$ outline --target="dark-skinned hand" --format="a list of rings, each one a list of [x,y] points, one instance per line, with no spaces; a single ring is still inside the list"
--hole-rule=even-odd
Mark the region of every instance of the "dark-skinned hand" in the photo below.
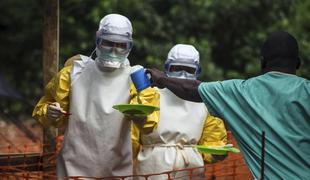
[[[149,73],[151,76],[151,86],[153,87],[155,86],[161,89],[166,87],[162,85],[161,82],[166,76],[167,75],[163,72],[155,68],[149,68],[151,69],[146,69],[146,73]]]

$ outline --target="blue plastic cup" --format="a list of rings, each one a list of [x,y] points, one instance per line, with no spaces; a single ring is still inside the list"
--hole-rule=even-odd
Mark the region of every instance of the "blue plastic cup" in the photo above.
[[[150,80],[146,73],[144,68],[142,66],[140,67],[131,73],[131,77],[132,81],[138,92],[139,92],[151,86]]]

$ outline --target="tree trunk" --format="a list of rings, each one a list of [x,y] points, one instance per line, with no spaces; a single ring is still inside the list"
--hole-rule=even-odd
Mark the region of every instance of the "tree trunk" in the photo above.
[[[44,0],[44,10],[43,45],[43,70],[44,86],[48,85],[47,84],[58,71],[59,57],[59,0]],[[55,138],[57,135],[57,128],[45,128],[44,131],[43,144],[44,142],[43,151],[45,153],[55,153]],[[43,167],[43,171],[51,171],[55,172],[55,168]],[[43,161],[47,161],[47,158],[44,158]],[[47,163],[42,163],[45,164]]]

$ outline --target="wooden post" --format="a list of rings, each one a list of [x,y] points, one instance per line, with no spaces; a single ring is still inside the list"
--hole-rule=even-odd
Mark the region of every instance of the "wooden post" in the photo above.
[[[58,71],[59,57],[59,0],[44,0],[44,4],[43,37],[43,69],[44,87]],[[43,151],[45,153],[55,153],[55,138],[57,135],[57,129],[53,128],[45,128],[44,131],[43,144],[44,142]],[[43,166],[43,171],[55,171],[55,168],[49,169],[51,168],[44,168]],[[47,165],[47,158],[43,159],[44,165]],[[49,144],[51,146],[45,146]]]

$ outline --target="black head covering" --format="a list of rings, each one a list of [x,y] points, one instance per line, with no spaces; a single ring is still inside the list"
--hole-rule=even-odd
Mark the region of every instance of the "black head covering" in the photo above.
[[[269,34],[261,49],[261,54],[264,60],[266,61],[270,61],[276,59],[287,59],[298,60],[298,49],[299,51],[297,40],[290,34],[286,32],[281,31],[279,32],[274,32]]]

